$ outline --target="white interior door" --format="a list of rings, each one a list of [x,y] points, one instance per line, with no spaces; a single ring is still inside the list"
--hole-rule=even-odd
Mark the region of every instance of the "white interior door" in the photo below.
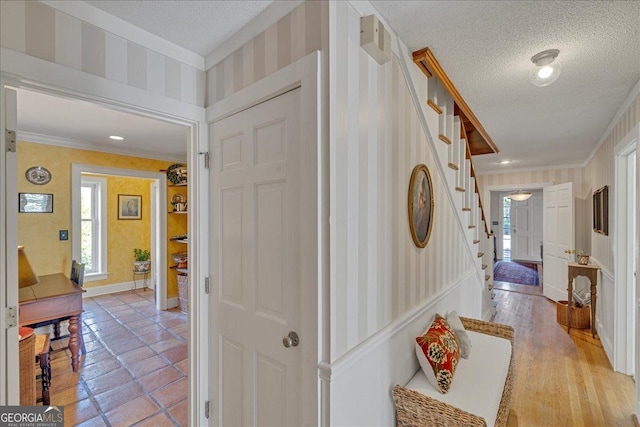
[[[10,306],[17,311],[15,319],[17,321],[18,296],[17,251],[17,232],[4,232],[4,230],[17,230],[17,160],[16,149],[9,150],[10,142],[6,136],[5,130],[17,131],[17,91],[5,87],[4,81],[0,80],[0,126],[1,130],[0,141],[0,198],[0,231],[0,307],[2,311],[0,318],[0,340],[2,350],[0,352],[0,378],[3,378],[3,383],[0,387],[0,405],[19,405],[19,388],[14,385],[19,384],[18,329],[6,315]]]
[[[538,192],[533,192],[531,197],[525,201],[512,201],[511,206],[511,224],[512,228],[511,232],[512,256],[512,260],[541,261],[540,246],[543,240],[543,206],[542,193]]]
[[[637,314],[638,306],[634,303],[637,299],[637,295],[635,283],[635,278],[637,274],[638,240],[631,237],[627,242],[628,247],[627,256],[627,263],[626,280],[628,292],[628,296],[630,303],[628,307],[630,315],[627,316],[628,325],[628,338],[630,342],[629,349],[628,360],[630,365],[636,360],[636,328],[638,328],[638,324],[634,324]],[[627,157],[628,167],[627,203],[628,213],[627,218],[629,234],[632,236],[636,236],[637,200],[638,196],[636,183],[637,177],[637,170],[636,166],[637,160],[637,151],[635,150]],[[636,374],[636,367],[634,366],[629,366],[631,374],[637,381]]]
[[[314,182],[309,182],[301,168],[310,152],[304,149],[300,134],[301,89],[295,89],[210,125],[213,159],[211,178],[211,216],[213,285],[212,292],[212,309],[214,320],[211,337],[212,353],[217,360],[213,366],[214,426],[302,426],[302,356],[307,338],[300,333],[298,346],[285,347],[283,339],[290,331],[301,332],[301,285],[317,281],[315,277],[302,277],[300,262],[310,245],[314,245],[315,220],[304,213],[306,194],[315,194]],[[302,227],[309,232],[303,234]]]
[[[543,295],[554,301],[567,299],[567,289],[568,273],[567,262],[573,261],[573,255],[565,253],[565,250],[572,250],[575,246],[575,225],[573,184],[570,182],[562,184],[543,188],[543,226],[544,230],[543,237],[544,242],[543,247],[544,278]]]

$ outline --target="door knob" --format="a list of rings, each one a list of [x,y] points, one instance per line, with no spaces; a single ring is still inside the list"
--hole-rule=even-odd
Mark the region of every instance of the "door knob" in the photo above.
[[[298,346],[299,342],[299,338],[298,334],[294,331],[291,331],[290,333],[283,338],[283,344],[286,348]]]

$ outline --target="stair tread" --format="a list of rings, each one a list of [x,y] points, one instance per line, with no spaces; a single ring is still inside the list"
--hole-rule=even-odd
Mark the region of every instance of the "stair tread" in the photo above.
[[[451,144],[451,140],[446,136],[442,134],[439,134],[439,139],[449,145]]]
[[[465,192],[466,190],[464,188],[458,187],[456,185],[455,190],[461,192]]]
[[[484,253],[480,252],[478,254],[478,258],[480,258],[484,256]]]
[[[489,275],[485,275],[485,281],[488,281],[489,280],[491,276]]]
[[[475,244],[481,243],[480,242],[480,240],[477,240],[477,239],[472,242]]]
[[[468,228],[471,229],[476,228],[476,226],[474,225],[468,225]]]
[[[459,170],[458,166],[456,164],[452,163],[448,163],[448,167],[455,170]]]
[[[483,270],[487,268],[489,266],[486,264],[482,264],[482,268]]]
[[[436,113],[441,114],[442,114],[442,109],[431,100],[428,100],[427,103],[430,107],[436,111]]]
[[[463,206],[462,211],[471,211],[471,208],[465,207],[464,208]]]

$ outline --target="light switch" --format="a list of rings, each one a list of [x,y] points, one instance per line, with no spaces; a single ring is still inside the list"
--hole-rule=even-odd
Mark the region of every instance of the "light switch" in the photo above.
[[[59,233],[59,240],[68,240],[68,230],[60,230]]]

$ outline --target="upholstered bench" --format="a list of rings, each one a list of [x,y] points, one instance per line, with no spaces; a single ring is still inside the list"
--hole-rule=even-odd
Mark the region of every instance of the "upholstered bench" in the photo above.
[[[438,427],[462,426],[467,427],[484,426],[505,427],[508,419],[514,376],[513,328],[509,326],[461,317],[462,322],[468,334],[473,346],[468,359],[460,359],[451,387],[447,394],[442,394],[431,386],[421,368],[406,386],[397,386],[392,390],[396,408],[397,427],[419,426]]]

